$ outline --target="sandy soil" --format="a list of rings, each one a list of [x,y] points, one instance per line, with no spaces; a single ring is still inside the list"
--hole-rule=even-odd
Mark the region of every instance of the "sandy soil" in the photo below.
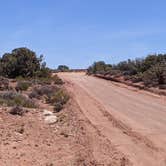
[[[80,108],[83,117],[87,119],[87,130],[95,129],[97,133],[89,135],[89,140],[94,140],[89,142],[94,160],[105,165],[109,165],[109,159],[112,159],[111,154],[112,152],[116,158],[122,158],[123,155],[123,162],[116,164],[126,165],[145,166],[149,165],[152,166],[165,166],[166,164],[166,98],[143,91],[138,90],[124,85],[119,84],[89,76],[87,76],[83,73],[61,73],[58,75],[67,82],[66,87],[73,95],[74,100],[75,100]],[[100,138],[104,139],[104,143],[108,149],[108,153],[105,155],[105,150],[104,146],[99,147],[99,142]]]
[[[49,106],[43,103],[38,103],[41,107],[38,109],[29,109],[27,113],[22,116],[10,115],[10,107],[1,107],[0,110],[0,166],[121,166],[130,165],[130,163],[126,156],[115,148],[106,137],[103,136],[100,132],[84,115],[78,105],[71,95],[71,98],[65,109],[59,113],[54,114],[58,117],[58,122],[54,124],[50,125],[46,124],[44,120],[43,110],[46,109],[52,112],[52,107]]]

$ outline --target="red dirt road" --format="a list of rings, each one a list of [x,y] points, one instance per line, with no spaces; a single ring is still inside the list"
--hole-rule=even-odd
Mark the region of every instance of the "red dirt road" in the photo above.
[[[159,96],[143,91],[138,90],[124,85],[115,83],[90,76],[86,76],[85,73],[59,73],[59,76],[67,82],[66,87],[69,91],[73,94],[74,98],[81,109],[83,114],[89,121],[100,133],[104,137],[120,152],[124,154],[131,163],[136,166],[166,166],[166,101],[164,97]],[[100,154],[94,150],[93,153],[94,156]]]

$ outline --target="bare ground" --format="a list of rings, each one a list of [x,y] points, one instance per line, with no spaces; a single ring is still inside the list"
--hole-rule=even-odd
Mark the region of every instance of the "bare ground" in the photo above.
[[[73,95],[74,100],[75,100],[80,108],[82,115],[86,118],[88,122],[87,126],[87,130],[89,130],[93,127],[99,133],[95,136],[94,141],[98,140],[101,137],[107,142],[110,147],[110,151],[116,151],[116,156],[123,156],[123,160],[128,162],[126,163],[119,163],[117,164],[128,165],[132,164],[137,166],[145,166],[149,165],[154,166],[166,166],[166,147],[164,146],[166,142],[166,98],[161,96],[155,95],[145,91],[141,91],[121,84],[115,84],[110,81],[103,80],[85,75],[84,73],[64,73],[58,75],[62,78],[67,82],[66,87]],[[98,146],[97,142],[94,142],[94,146],[90,141],[93,156],[95,160],[104,165],[108,165],[107,161],[111,157],[106,155],[102,156],[102,147],[96,149],[94,148]],[[93,139],[93,135],[91,134],[89,140]],[[104,158],[103,162],[101,158]]]
[[[130,165],[130,163],[125,155],[118,151],[111,143],[108,139],[103,136],[100,132],[84,115],[76,102],[75,102],[71,96],[71,99],[62,112],[56,114],[58,117],[58,123],[51,125],[49,125],[44,122],[43,111],[45,108],[52,111],[52,108],[45,104],[40,103],[40,109],[29,109],[28,113],[22,116],[11,115],[9,112],[10,108],[6,107],[2,107],[0,110],[0,166],[106,166],[121,166]]]

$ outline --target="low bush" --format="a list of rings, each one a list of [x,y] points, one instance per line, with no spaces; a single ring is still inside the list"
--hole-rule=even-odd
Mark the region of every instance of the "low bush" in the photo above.
[[[143,74],[142,73],[138,73],[138,74],[131,76],[130,78],[133,83],[137,83],[143,81]]]
[[[51,85],[53,81],[51,77],[35,77],[37,78],[33,78],[32,81],[34,84],[47,85]]]
[[[61,79],[56,75],[52,76],[46,77],[37,77],[32,81],[36,84],[45,85],[49,85],[53,84],[62,85],[63,83],[62,79]]]
[[[56,75],[55,74],[52,78],[54,84],[61,85],[64,83],[61,78],[60,78]]]
[[[34,101],[25,96],[24,96],[19,93],[11,91],[3,93],[0,94],[0,103],[1,105],[12,106],[20,106],[30,108],[35,108],[37,107]]]
[[[108,64],[107,64],[103,61],[97,61],[99,62],[95,62],[87,69],[87,73],[88,75],[95,74],[105,74],[107,72],[111,71],[112,67],[112,65]]]
[[[64,107],[63,104],[59,103],[55,103],[54,106],[54,112],[60,112],[63,108]]]
[[[66,91],[65,91],[61,89],[59,90],[53,94],[53,95],[48,98],[47,102],[53,104],[54,106],[54,111],[57,112],[59,112],[62,108],[63,110],[63,107],[67,102],[69,100],[69,96]]]
[[[157,85],[165,87],[164,85],[166,85],[166,64],[162,63],[164,64],[156,64],[149,69],[145,72],[143,74],[143,81],[146,86],[157,86]]]
[[[34,88],[33,91],[29,94],[29,98],[33,99],[32,98],[40,99],[40,95],[38,93]]]
[[[59,112],[62,109],[69,99],[69,97],[66,91],[56,86],[51,85],[47,85],[45,86],[35,87],[32,92],[32,93],[29,94],[30,99],[31,98],[35,98],[40,99],[44,96],[47,103],[53,105],[54,107],[55,112]]]
[[[12,108],[11,109],[9,113],[13,115],[17,115],[21,116],[27,111],[25,110],[21,107],[20,106],[16,106]]]
[[[9,80],[6,78],[1,76],[0,79],[0,90],[5,90],[9,89]]]
[[[32,92],[32,93],[29,94],[30,99],[31,98],[35,98],[39,99],[43,96],[46,96],[48,98],[54,94],[57,89],[58,91],[58,88],[54,86],[48,85],[43,86],[35,87]]]
[[[15,89],[18,91],[24,91],[28,90],[28,88],[33,84],[29,81],[19,81],[17,84]]]
[[[121,76],[122,74],[120,70],[111,70],[107,73],[110,75],[117,76]]]
[[[49,97],[47,101],[49,103],[53,103],[58,102],[56,103],[62,102],[60,103],[65,104],[68,100],[69,97],[65,91],[61,89],[57,90],[59,91],[54,92],[54,94]]]

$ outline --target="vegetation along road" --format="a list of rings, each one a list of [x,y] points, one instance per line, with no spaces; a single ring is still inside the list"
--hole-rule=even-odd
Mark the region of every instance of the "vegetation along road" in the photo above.
[[[90,122],[89,125],[93,125],[99,132],[99,135],[101,135],[111,142],[112,145],[119,151],[126,155],[129,161],[134,165],[145,166],[145,165],[158,166],[166,166],[166,146],[162,146],[166,144],[166,103],[165,97],[152,94],[148,92],[142,91],[120,84],[89,76],[82,72],[83,73],[59,73],[59,76],[66,81],[66,87],[71,93],[78,104],[83,114],[88,120]],[[95,154],[95,147],[94,152]]]

